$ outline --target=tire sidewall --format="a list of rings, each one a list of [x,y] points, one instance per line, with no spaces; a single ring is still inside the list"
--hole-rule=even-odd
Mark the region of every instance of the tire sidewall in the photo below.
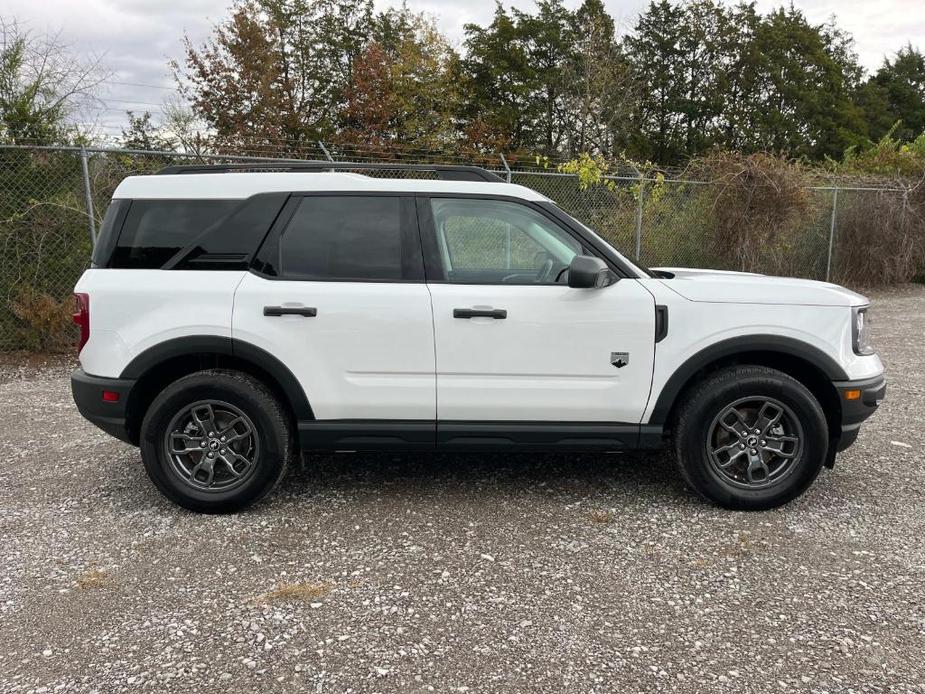
[[[280,428],[278,418],[273,417],[267,406],[266,395],[256,390],[245,381],[221,374],[197,374],[181,379],[167,387],[151,404],[142,424],[140,446],[144,463],[149,476],[162,492],[175,502],[193,510],[209,512],[225,512],[240,509],[257,500],[273,487],[280,477],[288,451],[288,433]],[[200,400],[222,400],[234,405],[250,418],[255,428],[258,440],[257,468],[247,481],[239,486],[224,492],[207,492],[195,489],[181,480],[164,452],[163,442],[169,423],[179,411]]]
[[[697,490],[712,500],[726,507],[748,510],[768,509],[786,503],[805,491],[819,473],[827,452],[828,435],[825,417],[818,403],[809,391],[799,383],[782,374],[780,379],[771,375],[729,379],[714,382],[715,387],[702,390],[698,393],[679,443],[679,454],[689,481]],[[725,480],[710,462],[707,450],[709,431],[716,416],[734,401],[750,397],[771,397],[788,406],[800,422],[803,432],[801,454],[793,469],[778,483],[763,489],[749,489],[735,486]]]

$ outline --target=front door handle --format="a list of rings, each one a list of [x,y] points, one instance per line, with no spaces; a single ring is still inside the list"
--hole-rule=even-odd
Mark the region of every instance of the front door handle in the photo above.
[[[263,310],[263,315],[268,316],[275,317],[287,315],[296,315],[306,317],[315,317],[317,314],[317,309],[313,307],[296,307],[274,306],[265,306]]]
[[[486,317],[496,319],[506,319],[507,315],[507,311],[503,309],[475,309],[457,308],[453,310],[453,317],[456,318],[468,319],[478,317]]]

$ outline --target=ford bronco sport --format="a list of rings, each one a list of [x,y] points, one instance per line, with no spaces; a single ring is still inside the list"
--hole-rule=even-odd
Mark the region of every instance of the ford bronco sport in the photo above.
[[[678,269],[644,270],[541,194],[474,167],[307,163],[301,165],[168,167],[158,175],[127,178],[115,189],[91,263],[76,286],[80,368],[71,375],[74,400],[83,416],[113,436],[138,446],[150,480],[173,502],[201,512],[226,512],[243,508],[274,489],[294,455],[318,450],[515,451],[655,449],[671,442],[681,475],[693,489],[719,505],[739,509],[768,509],[795,498],[849,445],[885,395],[883,366],[868,342],[868,299],[832,284],[735,272]],[[410,169],[416,178],[383,178],[377,168]]]

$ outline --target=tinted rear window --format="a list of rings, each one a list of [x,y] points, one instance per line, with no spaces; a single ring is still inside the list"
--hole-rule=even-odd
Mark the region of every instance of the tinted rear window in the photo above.
[[[324,196],[310,196],[302,199],[282,237],[280,247],[282,274],[288,278],[306,280],[399,280],[403,278],[402,259],[402,228],[413,208],[413,201],[398,197]]]
[[[127,200],[117,199],[112,201],[106,211],[99,229],[96,245],[93,250],[91,261],[93,267],[103,267],[107,266],[127,211],[131,203]]]
[[[171,265],[177,269],[216,270],[247,269],[249,256],[263,239],[288,197],[288,193],[267,193],[253,196],[238,206],[218,224],[212,226],[202,234],[191,239],[188,251],[176,265]]]
[[[234,207],[240,204],[240,200],[136,200],[131,203],[110,263],[112,268],[140,268],[157,269],[193,240],[200,233],[224,219]]]

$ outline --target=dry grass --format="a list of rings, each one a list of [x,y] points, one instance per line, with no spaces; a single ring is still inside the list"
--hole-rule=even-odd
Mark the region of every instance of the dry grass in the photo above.
[[[327,582],[279,583],[276,588],[260,596],[256,600],[258,604],[265,604],[273,602],[306,602],[318,599],[327,595],[331,592],[332,586]]]
[[[107,572],[94,568],[79,575],[76,580],[76,585],[78,589],[85,590],[90,590],[104,587],[111,583],[111,577]]]
[[[589,516],[592,523],[601,524],[606,524],[611,523],[614,519],[614,514],[612,511],[603,509],[592,510]]]

